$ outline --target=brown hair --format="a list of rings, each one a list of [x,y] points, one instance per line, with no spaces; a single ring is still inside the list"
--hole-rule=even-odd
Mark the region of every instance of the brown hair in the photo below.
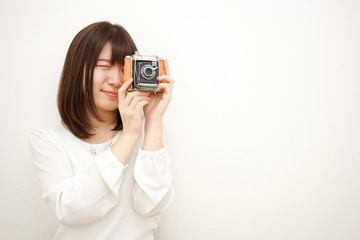
[[[91,136],[90,132],[92,128],[88,114],[100,121],[103,121],[97,111],[94,103],[93,94],[93,73],[99,55],[105,44],[109,42],[111,44],[112,52],[111,60],[113,65],[115,63],[123,64],[124,56],[134,54],[137,49],[133,40],[127,31],[121,26],[116,24],[112,24],[108,22],[98,22],[90,25],[81,30],[74,38],[69,47],[65,61],[60,81],[58,92],[58,109],[62,120],[73,134],[78,137],[83,139]],[[112,130],[120,130],[124,127],[118,110],[118,119],[116,127]]]

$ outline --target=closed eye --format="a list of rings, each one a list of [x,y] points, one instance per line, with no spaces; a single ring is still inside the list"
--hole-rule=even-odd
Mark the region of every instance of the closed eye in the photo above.
[[[101,65],[96,65],[97,67],[106,68],[110,68],[112,66],[108,65],[103,65],[99,64]]]

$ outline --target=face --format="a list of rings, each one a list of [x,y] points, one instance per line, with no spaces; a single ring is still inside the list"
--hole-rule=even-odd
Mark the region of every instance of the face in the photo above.
[[[93,79],[93,96],[96,108],[100,114],[106,112],[116,112],[118,105],[118,91],[123,83],[124,76],[123,75],[123,66],[121,66],[117,63],[113,65],[111,62],[111,46],[108,42],[103,48],[99,56],[94,70]]]

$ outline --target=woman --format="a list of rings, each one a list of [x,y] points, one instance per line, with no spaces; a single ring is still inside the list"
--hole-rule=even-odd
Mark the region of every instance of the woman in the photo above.
[[[72,41],[67,54],[60,82],[58,96],[58,108],[62,121],[55,126],[33,130],[30,137],[30,144],[42,189],[43,197],[53,208],[60,223],[60,227],[53,239],[70,239],[75,240],[104,239],[153,239],[160,222],[159,215],[168,209],[172,202],[174,193],[168,155],[163,145],[163,128],[162,119],[171,98],[174,81],[171,77],[167,60],[164,67],[165,75],[158,78],[160,87],[153,93],[138,91],[126,92],[133,79],[123,79],[123,60],[125,56],[134,54],[137,49],[131,37],[123,27],[105,22],[99,22],[90,25],[79,32]]]

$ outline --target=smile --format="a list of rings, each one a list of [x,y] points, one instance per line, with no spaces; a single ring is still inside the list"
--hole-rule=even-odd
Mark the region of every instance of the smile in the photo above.
[[[104,93],[111,97],[118,97],[118,92],[110,91],[105,91],[103,90]]]

